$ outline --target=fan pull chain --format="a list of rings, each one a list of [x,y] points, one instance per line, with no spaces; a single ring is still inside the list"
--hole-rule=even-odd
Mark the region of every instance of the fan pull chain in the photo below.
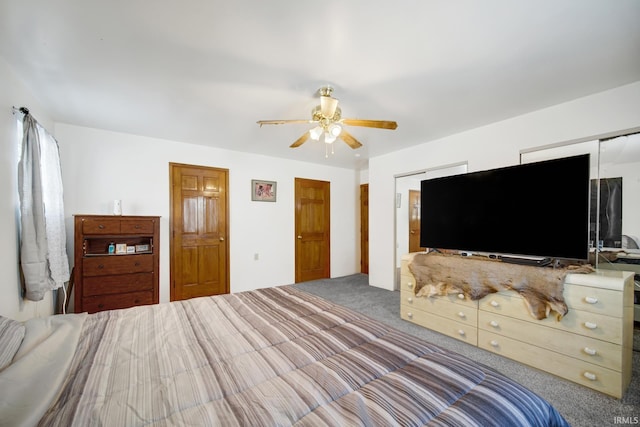
[[[333,143],[329,144],[325,143],[325,158],[328,158],[329,154],[329,152],[328,147],[331,146],[331,155],[334,155],[334,145]]]

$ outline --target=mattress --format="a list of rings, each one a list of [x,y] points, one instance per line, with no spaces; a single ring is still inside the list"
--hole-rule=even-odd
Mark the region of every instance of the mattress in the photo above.
[[[288,285],[238,293],[83,315],[66,315],[78,328],[68,327],[56,347],[61,356],[49,356],[57,367],[55,375],[36,376],[42,357],[28,360],[45,339],[24,338],[30,348],[16,355],[13,365],[22,365],[22,372],[10,366],[0,373],[0,389],[15,381],[21,384],[20,391],[0,395],[0,418],[17,425],[68,426],[389,426],[566,426],[566,421],[548,402],[491,368],[397,330],[363,315]],[[44,334],[50,339],[55,325]],[[34,375],[24,375],[31,365]],[[55,316],[63,325],[66,316]],[[14,376],[7,381],[6,372]]]

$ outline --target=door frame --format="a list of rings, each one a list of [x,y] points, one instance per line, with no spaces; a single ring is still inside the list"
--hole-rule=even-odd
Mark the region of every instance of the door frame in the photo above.
[[[170,278],[169,286],[170,290],[170,301],[175,301],[174,254],[175,247],[174,242],[175,231],[173,218],[174,196],[173,180],[174,176],[174,168],[178,167],[191,168],[196,168],[224,172],[227,178],[225,192],[226,201],[225,206],[225,215],[226,219],[225,226],[225,242],[224,242],[226,254],[225,265],[226,272],[225,285],[226,292],[230,294],[230,251],[229,234],[230,226],[229,203],[229,169],[207,166],[170,162],[169,163],[169,193],[170,198],[169,215],[169,266],[170,270],[169,274]]]
[[[400,212],[403,212],[402,207],[408,204],[408,192],[404,193],[404,182],[413,181],[422,175],[421,179],[425,179],[426,170],[420,170],[402,174],[394,175],[394,191],[396,195],[396,202],[394,212],[394,260],[393,264],[394,272],[394,286],[393,290],[400,290],[400,271],[399,264],[401,255],[408,252],[408,228],[400,230],[402,224],[407,224],[408,219],[408,215],[401,215]],[[405,237],[407,241],[405,246]]]
[[[409,230],[409,234],[408,239],[409,245],[409,252],[412,252],[412,235],[414,239],[417,237],[418,249],[416,252],[424,251],[424,248],[419,245],[420,235],[419,237],[420,223],[420,209],[421,199],[420,201],[421,189],[409,189],[408,192],[407,202],[412,202],[412,196],[417,196],[417,201],[416,201],[418,212],[417,219],[413,219],[413,220],[418,222],[417,228],[418,234],[417,236],[413,233],[415,229],[412,227],[412,212],[416,209],[416,205],[409,205],[408,208],[409,220],[408,218]]]

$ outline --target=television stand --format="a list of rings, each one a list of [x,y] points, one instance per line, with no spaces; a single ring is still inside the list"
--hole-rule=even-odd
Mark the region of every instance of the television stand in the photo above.
[[[631,381],[633,348],[633,272],[627,271],[598,270],[589,274],[567,273],[562,281],[562,296],[570,310],[560,319],[553,315],[537,321],[529,312],[521,294],[512,290],[503,290],[474,301],[462,292],[430,297],[417,296],[418,281],[409,267],[420,254],[415,253],[403,256],[401,269],[400,304],[401,318],[477,347],[531,366],[620,399]],[[453,280],[458,284],[478,276],[489,277],[494,267],[500,267],[500,281],[521,280],[525,270],[535,270],[535,274],[554,269],[509,265],[495,261],[451,257],[452,262],[443,269],[445,276],[450,272],[460,272]]]
[[[545,266],[549,264],[553,261],[552,258],[544,257],[523,256],[513,255],[499,255],[497,258],[504,262],[516,264],[535,266]]]

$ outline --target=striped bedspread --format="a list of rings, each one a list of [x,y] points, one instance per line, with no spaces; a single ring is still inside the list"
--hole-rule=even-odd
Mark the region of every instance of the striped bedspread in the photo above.
[[[299,290],[290,285],[246,292],[100,313],[88,316],[66,380],[59,395],[40,422],[46,426],[357,426],[420,426],[424,425],[473,426],[567,426],[563,418],[546,402],[526,389],[487,367],[396,330],[355,312]]]

